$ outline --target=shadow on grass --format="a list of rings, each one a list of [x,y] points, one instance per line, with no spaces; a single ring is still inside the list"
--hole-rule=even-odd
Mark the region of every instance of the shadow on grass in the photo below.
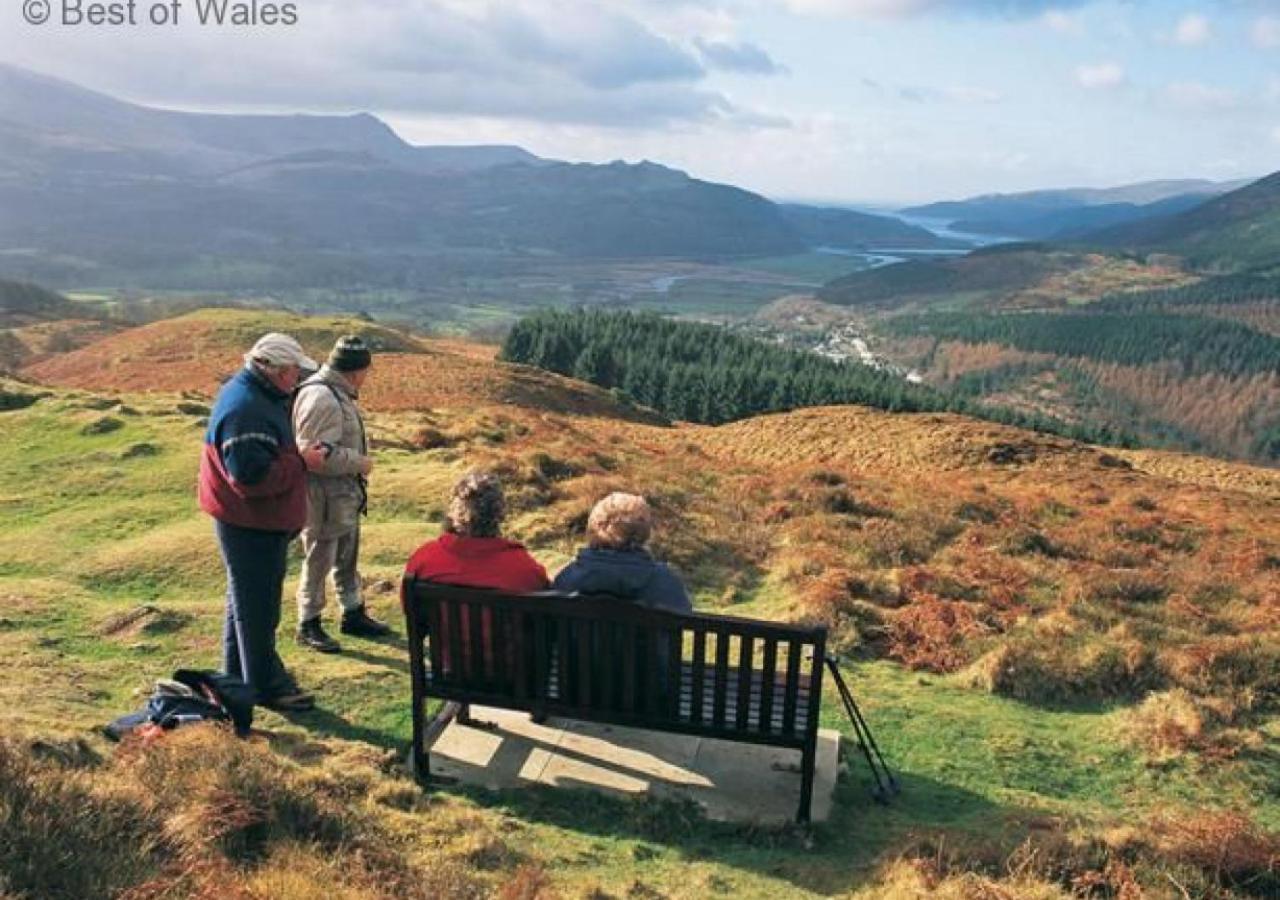
[[[344,644],[342,654],[344,656],[372,666],[379,666],[402,673],[407,677],[409,672],[409,665],[407,649],[396,655],[390,655],[371,653],[366,650],[354,647],[349,644]],[[389,643],[385,646],[395,646]],[[384,642],[379,641],[375,646]]]
[[[332,710],[320,708],[305,712],[281,712],[280,715],[292,724],[303,728],[312,735],[352,741],[360,741],[382,748],[399,752],[405,748],[403,737],[393,732],[381,730],[353,723]]]
[[[619,798],[576,787],[535,786],[497,791],[462,785],[445,788],[450,793],[465,796],[478,805],[520,818],[602,838],[633,840],[665,845],[688,861],[710,862],[784,880],[799,888],[823,894],[848,892],[874,879],[877,861],[908,841],[956,828],[991,823],[993,828],[1020,818],[1020,810],[996,805],[972,792],[908,773],[899,776],[904,792],[888,806],[877,805],[870,797],[868,786],[856,779],[839,783],[831,820],[814,826],[734,824],[709,821],[693,801]]]

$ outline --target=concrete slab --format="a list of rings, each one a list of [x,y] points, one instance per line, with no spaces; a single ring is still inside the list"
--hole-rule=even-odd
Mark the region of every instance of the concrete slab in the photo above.
[[[472,720],[494,724],[493,730],[465,726],[453,721],[430,749],[432,772],[494,789],[523,787],[534,783],[581,788],[622,795],[643,794],[696,801],[712,819],[741,822],[780,823],[793,821],[800,791],[800,754],[795,751],[605,725],[553,719],[540,726],[532,723],[527,714],[473,706]],[[830,816],[838,763],[839,732],[824,729],[820,732],[812,814],[813,821],[823,821]]]

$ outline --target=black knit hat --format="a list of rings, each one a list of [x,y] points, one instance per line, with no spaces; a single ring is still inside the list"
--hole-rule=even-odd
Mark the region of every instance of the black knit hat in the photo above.
[[[337,340],[327,360],[327,365],[332,369],[342,372],[349,372],[358,371],[369,367],[372,359],[371,352],[368,346],[361,337],[354,335],[345,335]]]

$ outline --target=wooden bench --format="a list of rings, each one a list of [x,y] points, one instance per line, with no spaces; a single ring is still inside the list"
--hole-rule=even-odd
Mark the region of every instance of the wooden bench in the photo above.
[[[568,597],[551,593],[515,595],[443,585],[410,578],[401,585],[409,645],[413,709],[413,740],[411,762],[420,781],[430,780],[428,742],[448,724],[441,713],[428,722],[426,700],[439,697],[466,722],[469,704],[527,711],[539,719],[551,716],[800,750],[802,779],[797,821],[809,821],[815,770],[826,629],[706,614],[677,614],[611,598]]]

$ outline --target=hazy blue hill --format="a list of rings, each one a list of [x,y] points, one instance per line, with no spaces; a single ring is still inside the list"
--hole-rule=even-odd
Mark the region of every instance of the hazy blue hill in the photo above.
[[[1105,228],[1174,214],[1195,208],[1208,200],[1208,195],[1196,193],[1178,195],[1147,204],[1115,203],[1067,208],[1027,218],[960,219],[951,224],[951,228],[970,233],[1013,235],[1033,240],[1067,239]]]
[[[1038,239],[1179,211],[1211,197],[1234,189],[1247,182],[1216,183],[1202,180],[1162,180],[1110,188],[1082,188],[985,195],[964,200],[940,202],[902,210],[903,214],[948,220],[961,230]]]
[[[905,223],[898,219],[870,214],[848,209],[797,204],[782,204],[781,208],[784,219],[811,245],[854,249],[879,245],[906,248],[938,248],[948,246],[947,242],[925,229]]]
[[[1280,171],[1249,185],[1216,198],[1186,212],[1087,235],[1089,241],[1107,246],[1176,253],[1185,256],[1193,266],[1207,271],[1228,272],[1247,270],[1271,271],[1280,268]]]

